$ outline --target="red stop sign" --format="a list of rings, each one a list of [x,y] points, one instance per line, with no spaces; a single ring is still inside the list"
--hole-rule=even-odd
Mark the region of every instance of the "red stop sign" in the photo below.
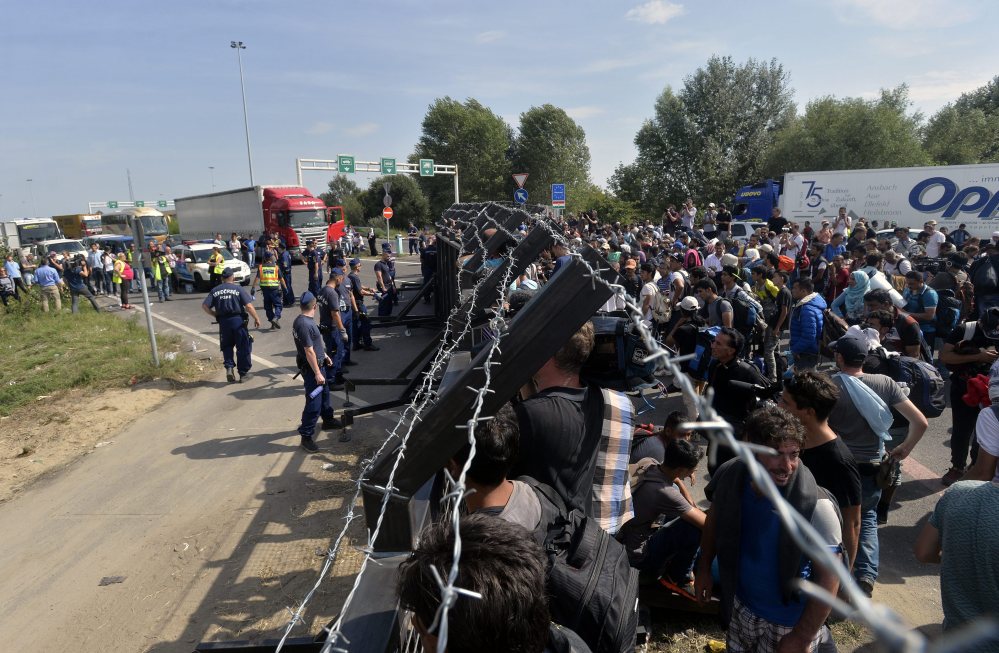
[[[382,212],[382,214],[383,218],[387,219],[391,219],[393,217],[394,213],[392,208],[390,207],[385,207]]]

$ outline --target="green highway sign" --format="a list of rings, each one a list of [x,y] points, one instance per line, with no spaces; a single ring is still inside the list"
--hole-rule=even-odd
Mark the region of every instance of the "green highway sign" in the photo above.
[[[396,160],[393,158],[381,158],[380,161],[381,174],[393,175],[396,174]]]
[[[341,173],[355,173],[355,157],[348,155],[338,155],[338,171]]]
[[[145,202],[140,200],[139,201],[135,201],[134,205],[136,208],[140,208],[145,207]]]
[[[116,201],[108,201],[107,204],[107,208],[113,209],[117,209],[118,207],[118,202]]]
[[[434,161],[431,159],[420,159],[419,164],[420,176],[434,176]]]
[[[168,205],[167,201],[163,200],[159,200],[157,203],[157,207],[160,208],[166,208]]]

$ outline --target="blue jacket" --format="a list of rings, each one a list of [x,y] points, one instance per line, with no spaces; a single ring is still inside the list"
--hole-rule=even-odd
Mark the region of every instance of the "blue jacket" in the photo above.
[[[790,321],[790,348],[793,353],[799,354],[806,353],[817,354],[819,350],[819,339],[822,333],[824,317],[823,313],[827,307],[825,300],[819,294],[815,294],[811,299],[803,304],[796,303],[791,312]]]

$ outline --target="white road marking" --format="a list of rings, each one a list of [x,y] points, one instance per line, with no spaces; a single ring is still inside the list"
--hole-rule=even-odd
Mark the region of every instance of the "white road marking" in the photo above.
[[[213,344],[217,344],[217,340],[205,334],[178,322],[157,314],[153,312],[152,317],[165,323],[175,328]],[[298,374],[298,370],[291,370],[269,360],[251,353],[251,360],[259,364],[266,369],[274,369],[284,373],[293,378],[294,376]],[[362,407],[370,406],[370,402],[367,402],[355,396],[350,400],[356,405]],[[342,400],[346,400],[346,394],[340,391],[331,391],[331,396],[334,396]],[[138,313],[144,313],[143,308],[137,307],[134,310]]]

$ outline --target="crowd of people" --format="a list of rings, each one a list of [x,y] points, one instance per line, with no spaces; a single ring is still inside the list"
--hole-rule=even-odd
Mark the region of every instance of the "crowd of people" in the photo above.
[[[974,238],[962,226],[948,233],[931,219],[914,240],[905,227],[878,238],[878,225],[841,209],[835,218],[817,225],[788,223],[776,208],[767,225],[741,243],[728,237],[732,217],[724,206],[697,210],[689,200],[681,210],[669,209],[661,222],[630,225],[601,221],[596,211],[545,222],[557,231],[557,241],[512,282],[510,304],[528,302],[582,248],[594,248],[618,273],[642,319],[664,346],[685,357],[683,371],[740,439],[757,446],[755,456],[784,500],[803,516],[868,597],[875,595],[880,565],[879,526],[887,522],[901,468],[941,410],[932,404],[944,387],[930,383],[942,373],[950,375],[951,466],[940,478],[947,491],[912,546],[918,560],[940,563],[945,631],[997,610],[999,579],[992,561],[999,552],[999,407],[999,352],[999,231],[989,240]],[[835,651],[828,628],[829,604],[799,593],[797,581],[805,577],[835,596],[838,576],[792,541],[767,492],[749,476],[747,463],[714,442],[705,502],[694,501],[691,491],[704,452],[688,423],[704,417],[691,396],[660,425],[638,425],[629,396],[594,383],[584,372],[595,342],[593,323],[587,323],[542,367],[500,413],[477,429],[460,537],[473,556],[461,556],[463,588],[482,593],[486,606],[459,595],[450,627],[449,650],[499,650],[474,634],[488,632],[521,639],[518,650],[605,650],[580,622],[561,621],[554,606],[564,588],[544,584],[545,565],[537,570],[537,543],[552,531],[541,486],[614,538],[641,575],[683,598],[703,603],[718,600],[729,651]],[[434,525],[401,575],[399,593],[426,645],[434,643],[442,594],[425,567],[448,568],[455,535],[450,525]],[[536,604],[546,592],[552,619],[518,620],[518,630],[493,619]],[[498,264],[516,247],[519,236],[512,233],[505,243],[486,252],[482,270]],[[630,317],[625,300],[613,295],[599,311],[602,316]],[[924,377],[893,378],[885,369],[917,369]],[[500,578],[514,586],[505,597],[490,591]],[[456,455],[449,468],[455,475],[468,458],[467,450]],[[506,639],[495,639],[503,651],[517,648]],[[539,226],[528,221],[517,229],[522,234]]]

